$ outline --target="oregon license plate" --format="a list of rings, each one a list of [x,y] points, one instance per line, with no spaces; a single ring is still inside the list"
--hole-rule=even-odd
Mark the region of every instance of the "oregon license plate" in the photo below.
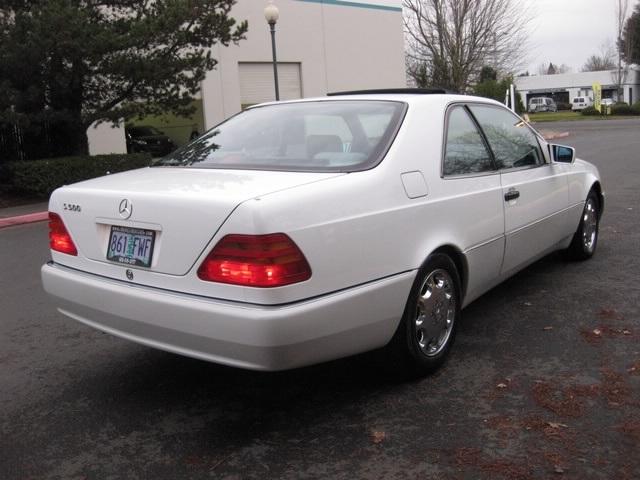
[[[150,267],[151,263],[155,238],[155,231],[151,230],[117,226],[112,226],[109,241],[107,253],[107,259],[116,262],[127,265],[135,266]]]

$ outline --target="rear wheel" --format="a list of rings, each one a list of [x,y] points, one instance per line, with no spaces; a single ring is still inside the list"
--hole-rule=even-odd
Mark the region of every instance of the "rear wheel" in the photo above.
[[[455,264],[446,254],[432,254],[420,269],[411,290],[400,325],[388,347],[399,368],[410,376],[424,375],[438,369],[446,359],[454,340],[461,307],[460,280]]]
[[[597,245],[599,230],[599,218],[600,214],[599,207],[599,200],[597,194],[591,189],[587,197],[579,225],[570,245],[566,251],[567,256],[571,259],[578,260],[584,260],[590,258],[595,252]]]

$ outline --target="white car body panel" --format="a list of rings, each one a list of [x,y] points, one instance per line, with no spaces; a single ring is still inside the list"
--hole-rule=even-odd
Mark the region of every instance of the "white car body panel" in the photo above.
[[[153,271],[173,275],[183,275],[191,269],[199,255],[222,224],[237,205],[258,195],[326,179],[337,175],[323,173],[208,170],[169,168],[145,168],[78,183],[71,187],[56,190],[50,198],[50,211],[66,213],[65,222],[81,253],[77,258],[65,259],[70,266],[108,276],[113,272],[113,264],[105,260],[110,226],[117,225],[152,229],[158,232],[152,267]],[[125,197],[133,204],[131,217],[125,220],[119,216],[118,206]],[[82,212],[63,211],[65,204],[82,204]],[[118,267],[116,278],[121,278],[121,266]],[[104,267],[97,266],[93,262],[103,263]]]
[[[413,275],[408,273],[329,295],[286,306],[273,307],[252,305],[184,295],[153,288],[136,286],[79,272],[52,263],[43,267],[42,273],[48,293],[58,298],[60,312],[78,321],[111,334],[152,347],[192,357],[238,367],[260,370],[282,370],[330,360],[376,348],[385,343],[395,330],[406,300],[405,293],[411,286]],[[74,292],[73,299],[68,299],[70,289]]]
[[[512,188],[520,193],[519,198],[504,203],[506,244],[502,272],[507,273],[515,270],[522,265],[573,233],[567,231],[566,210],[568,206],[568,182],[562,166],[557,164],[550,164],[539,167],[522,169],[501,174],[503,193],[507,194]]]
[[[450,95],[361,95],[339,98],[401,101],[408,105],[404,121],[383,160],[372,169],[350,173],[318,173],[167,167],[155,167],[104,177],[61,188],[51,196],[50,211],[60,214],[80,252],[76,257],[52,251],[53,262],[42,267],[44,289],[56,298],[61,312],[76,320],[143,344],[194,357],[246,368],[276,370],[311,364],[383,346],[390,340],[400,321],[416,272],[432,252],[443,248],[457,259],[463,283],[463,306],[545,253],[567,245],[576,229],[587,193],[599,179],[596,167],[578,160],[571,164],[549,163],[547,143],[540,141],[547,164],[538,167],[472,176],[443,177],[441,173],[445,111],[451,103],[479,102],[500,105],[490,100]],[[199,280],[196,270],[219,240],[228,234],[264,234],[285,232],[303,252],[313,272],[308,280],[277,288],[256,288]],[[151,269],[128,267],[105,260],[110,225],[156,229],[157,241]],[[120,218],[117,205],[125,197],[133,203],[133,213],[129,219]],[[518,187],[521,197],[505,203],[504,193]],[[64,203],[82,206],[82,212],[64,211]],[[326,98],[299,101],[334,101]]]

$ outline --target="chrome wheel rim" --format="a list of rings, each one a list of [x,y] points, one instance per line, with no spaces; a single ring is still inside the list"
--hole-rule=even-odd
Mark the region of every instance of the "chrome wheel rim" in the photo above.
[[[597,217],[597,211],[595,203],[593,199],[589,198],[586,203],[583,214],[583,227],[582,231],[583,239],[583,245],[586,251],[590,252],[594,249],[596,241],[598,224]]]
[[[418,346],[424,355],[431,357],[439,354],[446,346],[453,330],[457,306],[455,287],[451,276],[446,270],[438,269],[430,273],[422,284],[418,295],[416,316],[414,324],[414,331]]]

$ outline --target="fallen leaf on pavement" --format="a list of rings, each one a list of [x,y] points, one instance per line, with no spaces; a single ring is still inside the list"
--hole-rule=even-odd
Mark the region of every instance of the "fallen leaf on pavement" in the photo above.
[[[544,331],[548,331],[553,329],[553,326],[547,326],[543,327],[543,329]]]
[[[552,428],[557,429],[561,427],[563,428],[567,428],[567,425],[565,424],[560,423],[556,422],[546,422],[548,426]]]
[[[372,431],[371,434],[371,438],[373,443],[375,444],[379,444],[385,440],[386,438],[386,433],[383,431]]]

